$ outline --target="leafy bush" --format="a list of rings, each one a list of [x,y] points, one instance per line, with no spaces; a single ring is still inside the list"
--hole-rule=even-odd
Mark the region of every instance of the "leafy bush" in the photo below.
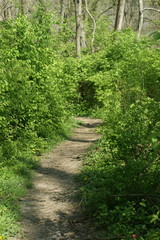
[[[127,31],[116,34],[113,44],[100,53],[96,54],[97,59],[91,62],[94,70],[92,75],[89,74],[88,80],[93,81],[96,87],[95,96],[97,99],[98,116],[101,116],[104,120],[103,126],[101,127],[102,139],[95,147],[92,152],[85,161],[85,165],[81,174],[82,188],[81,186],[82,197],[86,213],[95,218],[98,227],[105,228],[107,237],[111,237],[115,236],[127,239],[131,239],[134,234],[142,239],[151,239],[151,236],[158,236],[159,216],[159,181],[160,161],[159,157],[160,149],[160,116],[159,87],[160,81],[159,60],[159,49],[151,49],[151,43],[145,39],[137,41],[134,34]]]
[[[0,169],[5,169],[1,177],[0,185],[1,203],[0,216],[1,218],[0,235],[13,235],[17,230],[15,223],[19,217],[19,208],[14,209],[15,202],[19,198],[20,192],[23,188],[31,186],[30,178],[32,177],[32,170],[38,166],[38,156],[51,145],[55,144],[67,135],[73,122],[70,120],[73,110],[73,102],[76,92],[76,81],[70,77],[70,69],[74,70],[74,66],[76,61],[71,58],[65,61],[57,55],[55,48],[55,40],[52,36],[52,16],[48,14],[40,7],[37,12],[31,17],[21,16],[14,21],[1,22],[0,35],[0,82],[1,86],[0,93]],[[73,63],[73,67],[69,65],[69,61]]]

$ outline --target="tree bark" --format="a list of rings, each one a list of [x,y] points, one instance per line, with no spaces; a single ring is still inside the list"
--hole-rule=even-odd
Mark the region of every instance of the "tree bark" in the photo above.
[[[82,0],[75,0],[75,8],[76,24],[76,52],[78,57],[82,56],[81,55],[81,47],[86,47],[86,41],[84,28],[83,24],[82,9]]]
[[[81,39],[80,41],[81,35],[81,29],[82,13],[82,0],[75,0],[75,7],[76,23],[76,52],[78,57],[82,56],[81,55]]]
[[[87,0],[85,0],[86,10],[86,11],[92,20],[93,22],[93,29],[92,36],[91,45],[92,53],[94,53],[94,43],[96,28],[96,22],[94,18],[90,12],[88,8],[88,4]]]
[[[117,10],[115,24],[115,30],[120,31],[121,31],[123,23],[124,13],[125,6],[126,0],[118,0]]]
[[[144,10],[143,5],[143,0],[139,0],[139,21],[138,34],[138,38],[140,38],[143,26],[144,17],[143,10]]]
[[[81,47],[84,48],[86,47],[86,35],[83,23],[83,19],[81,22],[81,40],[80,38],[81,42]]]

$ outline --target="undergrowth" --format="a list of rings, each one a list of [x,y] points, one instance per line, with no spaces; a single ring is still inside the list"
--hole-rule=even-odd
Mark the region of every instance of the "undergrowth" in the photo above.
[[[136,36],[131,31],[125,31],[111,36],[112,43],[108,39],[108,46],[100,53],[95,54],[95,59],[90,57],[90,63],[86,67],[89,74],[85,81],[93,82],[96,89],[94,97],[96,98],[94,109],[97,109],[97,115],[103,119],[104,123],[101,129],[102,138],[100,142],[96,144],[94,148],[85,160],[84,167],[80,175],[81,185],[81,195],[85,213],[93,219],[97,228],[103,230],[103,239],[125,239],[158,240],[160,235],[160,212],[159,208],[160,200],[160,121],[160,82],[159,49],[151,49],[152,42],[146,39],[136,40]]]
[[[75,60],[71,59],[65,61],[58,56],[55,49],[55,39],[53,39],[53,32],[50,30],[53,23],[52,15],[45,12],[41,5],[31,17],[24,16],[20,16],[13,21],[11,20],[0,22],[0,82],[1,86],[0,91],[0,184],[0,237],[6,238],[10,236],[15,236],[18,231],[18,225],[17,223],[20,219],[20,198],[24,196],[26,189],[32,186],[33,173],[39,164],[39,159],[42,153],[49,150],[52,147],[58,144],[61,140],[66,138],[75,124],[75,121],[70,118],[73,116],[73,102],[76,92],[76,82],[69,78],[70,69],[74,68]],[[69,67],[72,60],[74,67]]]
[[[158,42],[144,38],[138,40],[134,32],[128,29],[121,32],[108,33],[95,35],[95,53],[91,55],[85,52],[81,59],[73,58],[74,54],[69,52],[74,47],[69,37],[74,34],[66,28],[66,46],[63,41],[65,34],[56,30],[53,25],[58,23],[53,21],[53,16],[40,5],[32,16],[20,16],[16,19],[0,22],[0,149],[0,239],[15,235],[18,231],[18,222],[20,218],[19,199],[24,196],[26,188],[32,185],[33,170],[39,165],[39,156],[67,136],[74,123],[70,118],[74,115],[89,115],[103,118],[104,123],[101,128],[102,139],[95,147],[85,161],[85,166],[80,176],[82,185],[81,192],[86,214],[93,218],[97,227],[105,230],[104,238],[159,240],[160,212],[159,208],[160,200],[160,161],[159,157],[160,151],[160,78],[159,52]]]

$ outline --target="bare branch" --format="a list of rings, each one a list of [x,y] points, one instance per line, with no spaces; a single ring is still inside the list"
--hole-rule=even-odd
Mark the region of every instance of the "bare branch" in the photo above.
[[[110,195],[106,196],[109,198],[116,197],[143,197],[156,198],[160,198],[160,195],[150,194],[118,194],[120,195],[116,194],[112,194],[114,195]]]
[[[86,11],[92,20],[93,22],[94,27],[93,25],[92,39],[91,42],[92,54],[94,51],[94,41],[95,37],[96,27],[97,27],[96,22],[94,18],[90,12],[88,8],[88,4],[87,0],[85,0]]]
[[[152,23],[156,25],[157,26],[159,26],[159,23],[156,22],[149,18],[145,17],[144,16],[144,21],[147,21]]]
[[[107,12],[115,6],[115,3],[114,5],[108,8],[102,12],[97,16],[97,19],[101,17],[103,14]]]
[[[143,12],[149,10],[155,11],[160,13],[160,9],[152,8],[145,8],[141,11]]]

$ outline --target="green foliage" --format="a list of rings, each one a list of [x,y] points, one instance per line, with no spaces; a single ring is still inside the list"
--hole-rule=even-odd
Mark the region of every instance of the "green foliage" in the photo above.
[[[105,228],[107,237],[120,236],[125,239],[130,239],[132,235],[136,234],[141,239],[158,239],[159,229],[159,203],[160,161],[159,157],[160,149],[160,98],[160,86],[159,49],[155,49],[151,48],[152,42],[145,39],[137,41],[135,34],[127,30],[123,32],[112,35],[113,43],[107,44],[103,51],[96,53],[94,57],[88,65],[86,81],[90,81],[94,83],[95,89],[94,96],[97,100],[94,107],[98,109],[97,116],[101,116],[104,120],[103,126],[101,127],[102,139],[95,147],[92,152],[86,159],[84,168],[81,174],[82,188],[81,186],[82,197],[86,213],[95,218],[97,227]]]
[[[1,168],[0,189],[0,221],[1,223],[0,228],[0,232],[3,236],[7,237],[11,235],[15,235],[19,230],[17,225],[14,225],[16,221],[20,220],[20,216],[18,198],[22,197],[24,194],[24,181],[22,177],[17,176],[14,172],[9,170],[8,167],[6,168]]]
[[[19,209],[14,207],[15,202],[19,205],[17,200],[21,194],[21,190],[31,186],[32,170],[38,166],[38,156],[46,149],[58,143],[62,138],[66,137],[73,123],[70,119],[73,111],[73,103],[75,96],[77,83],[70,75],[70,70],[74,72],[74,66],[77,61],[71,58],[65,61],[56,53],[56,47],[58,40],[52,37],[52,16],[44,11],[43,7],[39,7],[37,11],[31,17],[21,16],[14,21],[1,22],[0,35],[0,108],[0,170],[2,170],[0,184],[0,199],[1,203],[0,212],[0,235],[14,235],[17,231],[17,227],[15,223],[19,218]],[[73,62],[73,66],[69,65]]]
[[[150,35],[152,36],[154,40],[159,40],[160,38],[160,32],[158,31],[155,32]]]
[[[84,115],[90,114],[101,117],[104,121],[101,131],[102,137],[86,160],[86,165],[81,173],[82,189],[82,198],[87,214],[95,218],[97,227],[106,229],[108,237],[119,236],[128,240],[133,235],[140,236],[141,240],[159,239],[159,203],[160,179],[159,175],[160,167],[159,155],[160,151],[160,74],[158,38],[137,40],[137,35],[128,29],[120,33],[104,33],[108,23],[101,22],[98,26],[95,38],[95,45],[96,53],[92,55],[87,54],[88,49],[84,51],[85,55],[80,59],[74,59],[73,32],[67,25],[67,21],[61,25],[59,20],[54,23],[52,14],[46,13],[45,6],[41,4],[31,17],[20,16],[14,21],[8,21],[0,22],[0,141],[0,168],[1,172],[0,187],[0,235],[7,236],[13,236],[18,230],[15,222],[20,219],[19,209],[15,205],[19,205],[18,200],[24,193],[23,188],[31,186],[32,172],[38,165],[38,156],[47,148],[65,137],[73,123],[70,118],[73,114]],[[55,25],[59,30],[55,30]]]

